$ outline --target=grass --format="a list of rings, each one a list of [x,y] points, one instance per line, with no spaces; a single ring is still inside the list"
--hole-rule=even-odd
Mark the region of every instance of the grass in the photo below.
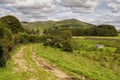
[[[77,79],[77,77],[81,75],[92,80],[119,80],[120,78],[120,54],[116,54],[114,53],[116,49],[119,45],[119,42],[113,41],[98,41],[90,40],[76,39],[74,40],[73,41],[73,45],[75,49],[73,53],[70,53],[64,52],[56,48],[48,47],[46,47],[41,44],[37,44],[21,45],[18,46],[10,53],[11,55],[12,56],[19,51],[22,47],[27,46],[23,51],[24,53],[23,57],[27,62],[26,66],[27,65],[29,69],[33,69],[36,70],[31,72],[28,70],[29,71],[24,71],[22,70],[17,72],[13,71],[13,67],[19,67],[19,65],[14,63],[12,59],[8,60],[7,65],[5,68],[0,68],[0,80],[25,80],[29,78],[30,77],[35,78],[38,80],[56,80],[56,77],[49,72],[46,72],[36,65],[34,61],[32,60],[31,55],[32,52],[30,47],[33,47],[33,49],[36,53],[36,55],[44,58],[50,61],[51,64],[55,65],[58,69],[62,70],[71,76],[72,76]],[[105,45],[103,49],[96,49],[96,45],[99,44]]]
[[[49,47],[45,47],[41,44],[36,44],[38,45],[34,45],[34,48],[38,56],[39,56],[43,57],[47,59],[52,63],[50,64],[55,64],[58,68],[64,71],[70,75],[76,77],[78,77],[75,75],[82,75],[90,79],[95,80],[119,80],[120,78],[120,68],[117,64],[117,66],[115,66],[116,64],[110,60],[113,60],[111,59],[113,55],[110,55],[110,54],[106,52],[106,49],[101,51],[102,50],[98,51],[100,50],[94,51],[95,50],[91,51],[88,51],[85,49],[78,51],[77,50],[73,53],[69,53],[58,50],[60,49],[56,49]],[[96,42],[87,41],[87,42],[83,40],[82,42],[81,41],[79,42],[83,43],[84,45],[92,46],[96,44]],[[110,53],[114,52],[115,48],[113,47],[105,47],[108,48],[110,51]],[[107,59],[111,61],[106,61],[105,62],[104,57],[106,58],[110,58],[109,59]],[[114,68],[109,67],[111,66],[114,66]],[[118,60],[117,63],[119,63]],[[88,44],[89,42],[89,45]]]
[[[11,59],[9,59],[6,65],[6,67],[2,68],[0,68],[0,80],[20,80],[20,78],[21,76],[17,74],[13,73],[13,69],[12,69],[14,65],[15,67],[15,64],[13,64],[13,60]],[[18,50],[20,50],[21,47],[23,47],[23,45],[19,45],[15,47],[15,48],[11,53],[10,51],[11,56],[15,54]]]
[[[33,73],[28,72],[26,73],[30,75],[28,76],[32,76],[34,78],[39,78],[36,80],[56,80],[56,77],[54,76],[49,72],[44,71],[37,65],[36,64],[31,58],[32,54],[31,56],[32,52],[29,47],[28,47],[24,49],[24,54],[25,52],[24,57],[24,58],[27,62],[29,67],[31,66],[32,70],[33,69],[35,70],[31,72]],[[41,75],[41,73],[42,73],[42,74]]]
[[[117,36],[111,36],[113,37],[107,36],[73,36],[73,38],[81,39],[85,39],[85,37],[94,38],[98,38],[102,39],[100,38],[109,39],[120,39],[120,34]]]

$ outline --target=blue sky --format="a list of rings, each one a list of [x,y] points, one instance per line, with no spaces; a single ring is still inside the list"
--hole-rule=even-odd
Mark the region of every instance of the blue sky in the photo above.
[[[117,27],[115,28],[120,28],[120,0],[0,0],[0,17],[7,15],[13,15],[19,18],[19,20],[24,21],[37,21],[42,20],[42,21],[51,20],[55,20],[72,19],[77,19],[86,22],[92,23],[97,25],[100,24],[109,24],[114,25]]]

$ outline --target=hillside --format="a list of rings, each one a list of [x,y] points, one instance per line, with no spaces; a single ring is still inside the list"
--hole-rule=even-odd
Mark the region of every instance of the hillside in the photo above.
[[[84,22],[74,19],[66,19],[68,20],[54,21],[44,21],[30,22],[22,22],[23,27],[26,28],[37,28],[41,30],[42,32],[45,28],[46,29],[50,27],[56,26],[65,27],[69,27],[73,28],[74,27],[85,28],[89,28],[94,26],[94,25]]]

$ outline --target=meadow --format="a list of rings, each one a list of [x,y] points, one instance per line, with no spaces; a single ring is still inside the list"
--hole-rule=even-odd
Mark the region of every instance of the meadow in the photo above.
[[[17,71],[14,70],[15,67],[23,67],[18,64],[15,64],[13,58],[10,59],[7,63],[7,66],[4,68],[0,68],[0,72],[3,72],[1,73],[0,74],[0,80],[10,80],[8,79],[17,80],[25,80],[30,78],[28,77],[32,76],[33,79],[42,80],[56,80],[56,78],[52,73],[44,71],[43,69],[36,65],[36,64],[32,59],[31,57],[32,53],[30,47],[32,47],[34,52],[35,52],[38,57],[41,57],[47,60],[52,65],[53,65],[60,70],[63,71],[73,78],[73,80],[113,80],[119,80],[120,78],[120,58],[119,60],[120,54],[116,54],[115,52],[117,48],[116,46],[120,45],[115,41],[101,41],[78,39],[74,39],[74,37],[72,41],[74,44],[73,43],[74,48],[74,52],[72,53],[63,51],[57,48],[53,48],[48,46],[43,46],[43,44],[42,43],[36,44],[32,44],[20,45],[18,46],[10,53],[12,57],[17,53],[18,53],[21,48],[26,47],[23,49],[23,53],[24,53],[22,58],[25,60],[26,60],[27,64],[24,65],[27,65],[29,69],[33,69],[36,71],[32,71],[32,72],[28,70],[24,71],[24,68]],[[95,46],[97,45],[100,44],[104,45],[104,48],[100,49],[99,49]],[[19,57],[18,58],[19,60]]]
[[[112,48],[111,45],[106,44],[106,42],[102,41],[84,40],[78,40],[76,45],[79,46],[75,48],[76,50],[72,53],[70,53],[64,52],[58,49],[56,49],[49,47],[45,47],[40,44],[34,45],[34,48],[37,55],[49,60],[51,63],[52,64],[56,65],[59,69],[63,70],[67,73],[72,76],[77,80],[77,79],[79,80],[80,75],[81,76],[84,76],[87,80],[87,78],[91,80],[119,80],[120,78],[120,58],[119,60],[120,55],[114,53],[116,49],[115,45],[119,43],[111,41],[108,43],[112,44]],[[101,43],[105,46],[104,47],[103,49],[98,49],[97,50],[96,45],[100,43]]]

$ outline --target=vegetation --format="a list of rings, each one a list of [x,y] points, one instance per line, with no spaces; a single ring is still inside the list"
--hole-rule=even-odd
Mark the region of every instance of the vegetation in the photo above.
[[[10,51],[12,47],[12,42],[13,44],[12,40],[12,36],[10,35],[12,35],[10,30],[5,27],[7,26],[0,21],[0,64],[1,68],[3,66],[5,66],[6,62],[6,61],[9,57],[8,51],[9,52]]]
[[[13,33],[17,33],[21,31],[23,31],[23,27],[22,27],[20,22],[16,17],[9,15],[7,16],[5,16],[1,18],[2,22],[6,24],[7,26],[5,27],[8,27],[12,32]]]
[[[51,28],[54,28],[56,26],[59,28],[66,29],[70,30],[73,36],[117,36],[118,34],[118,33],[114,26],[110,25],[99,25],[97,26],[83,22],[73,19],[69,19],[71,20],[56,21],[58,22],[53,21],[39,22],[27,23],[29,22],[25,23],[22,23],[23,27],[26,29],[31,29],[33,33],[38,30],[39,30],[39,31],[41,34],[45,32],[47,30]],[[34,29],[36,28],[37,30]]]
[[[51,28],[53,29],[47,29],[49,30],[45,32],[46,36],[46,38],[44,44],[46,46],[50,46],[60,48],[64,51],[72,52],[73,50],[71,43],[72,36],[69,30],[60,29],[56,28]]]
[[[110,25],[101,25],[94,27],[85,29],[77,28],[73,28],[71,29],[73,36],[117,36],[118,34],[118,33],[114,26]]]
[[[118,47],[115,52],[115,53],[120,54],[120,47]]]
[[[73,19],[67,19],[69,20],[55,21],[45,21],[31,22],[23,22],[22,24],[25,29],[31,29],[29,28],[34,29],[36,29],[34,28],[41,30],[39,31],[44,32],[45,29],[48,29],[54,27],[52,26],[56,26],[64,28],[82,28],[82,29],[94,27],[96,25],[94,25],[87,23],[77,20]]]
[[[31,56],[32,55],[29,47],[27,47],[23,49],[23,54],[25,55],[21,56],[15,57],[11,59],[10,58],[6,65],[6,67],[2,68],[0,68],[0,80],[26,80],[30,79],[34,80],[32,79],[41,80],[50,80],[48,79],[52,80],[56,80],[56,77],[52,74],[49,72],[47,72],[42,69],[37,65],[36,64],[32,59]],[[11,53],[10,51],[10,53],[12,57],[16,55],[20,50],[22,48],[26,46],[31,46],[28,44],[26,45],[17,45]],[[22,66],[21,66],[18,64],[17,64],[14,62],[15,58],[18,59],[19,62],[19,57],[22,57],[20,58],[26,61],[26,64]],[[23,67],[25,66],[27,66],[24,70]],[[28,70],[25,70],[26,69]]]
[[[83,78],[87,79],[98,80],[108,80],[110,79],[115,80],[119,80],[120,78],[120,47],[119,43],[120,39],[118,35],[118,33],[114,26],[110,25],[99,25],[97,26],[76,20],[73,19],[69,20],[58,21],[36,22],[31,23],[25,22],[21,24],[17,18],[11,15],[0,18],[0,67],[4,67],[0,69],[0,71],[3,71],[3,74],[0,74],[0,79],[4,80],[7,79],[12,79],[16,80],[20,79],[25,80],[30,76],[36,77],[39,80],[47,80],[49,79],[54,80],[57,78],[51,74],[51,73],[43,71],[40,67],[38,62],[40,62],[38,58],[36,61],[30,57],[37,55],[37,57],[41,57],[45,58],[50,61],[51,64],[64,71],[75,79],[75,80]],[[11,57],[9,53],[19,44],[26,44],[28,43],[32,43],[31,45],[26,46],[22,46],[21,52],[17,52],[20,53],[18,56],[13,55],[15,54],[10,54],[15,56],[11,59],[14,60],[18,61],[19,58],[23,60],[23,64],[28,67],[27,68],[25,72],[24,70],[24,66],[19,66],[21,65],[16,64],[9,60],[8,63],[7,64],[7,60]],[[13,72],[15,73],[12,73],[12,69],[16,68],[17,66],[19,71],[17,73],[14,69]],[[103,48],[98,48],[97,46],[102,44]],[[95,36],[92,38],[88,36],[90,36]],[[80,36],[78,37],[72,37],[74,36]],[[36,44],[32,44],[34,43],[38,43]],[[9,75],[12,74],[12,76]],[[13,75],[16,74],[16,76]],[[30,26],[32,27],[27,27]],[[108,37],[111,36],[113,37]],[[31,48],[34,47],[33,49]],[[37,54],[32,54],[35,53]]]
[[[55,65],[62,70],[63,70],[67,73],[75,78],[79,78],[79,76],[83,76],[91,80],[110,80],[108,79],[116,80],[120,79],[120,75],[119,73],[120,69],[120,65],[119,60],[120,55],[116,54],[114,54],[114,52],[116,48],[114,47],[105,46],[103,49],[98,49],[97,50],[96,45],[102,43],[99,41],[94,41],[86,40],[88,41],[82,40],[78,40],[75,45],[79,45],[78,49],[77,49],[71,54],[70,54],[66,52],[61,51],[61,50],[49,47],[45,47],[41,45],[43,44],[38,44],[34,46],[35,51],[38,56],[43,57],[47,59],[53,64]],[[111,42],[111,44],[114,44],[112,41]],[[105,45],[104,43],[103,45]]]

